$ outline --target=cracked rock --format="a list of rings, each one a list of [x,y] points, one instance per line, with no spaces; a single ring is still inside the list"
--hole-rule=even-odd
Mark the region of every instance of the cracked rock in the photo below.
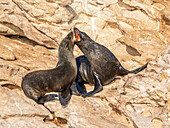
[[[0,3],[0,95],[0,127],[4,128],[9,127],[42,128],[55,128],[59,127],[64,128],[101,128],[105,127],[110,128],[141,128],[145,127],[152,128],[170,128],[170,120],[170,67],[170,18],[169,11],[170,2],[166,0],[92,0],[27,0],[1,0]],[[54,68],[58,60],[58,45],[67,34],[74,26],[85,32],[94,40],[110,49],[125,68],[131,70],[149,62],[148,67],[138,74],[130,74],[114,81],[108,85],[100,92],[91,97],[85,99],[80,96],[73,95],[67,108],[62,108],[57,98],[53,101],[44,104],[52,111],[54,111],[56,117],[54,121],[43,122],[43,119],[52,116],[42,105],[38,105],[32,100],[25,96],[21,88],[21,82],[23,77],[28,73],[37,70]],[[75,45],[74,52],[75,57],[83,54]],[[92,90],[93,86],[85,85],[88,91]]]

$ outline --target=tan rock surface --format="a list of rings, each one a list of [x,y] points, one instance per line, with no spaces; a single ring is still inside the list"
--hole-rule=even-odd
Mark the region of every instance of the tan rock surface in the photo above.
[[[166,0],[89,0],[0,0],[0,91],[0,127],[4,128],[9,127],[30,128],[53,128],[57,127],[70,128],[104,128],[137,128],[169,128],[170,126],[170,48],[170,1]],[[63,38],[74,25],[81,30],[86,32],[91,38],[99,43],[104,45],[110,49],[116,56],[125,68],[130,70],[142,65],[151,60],[147,69],[136,75],[129,75],[122,78],[105,87],[103,91],[91,97],[84,99],[79,96],[73,96],[67,108],[62,108],[57,100],[45,104],[54,112],[57,118],[55,122],[43,122],[43,119],[50,114],[44,107],[27,98],[23,93],[20,87],[23,76],[29,72],[40,69],[47,69],[54,68],[57,63],[57,54],[58,45]],[[66,119],[67,123],[63,126],[57,126],[55,123],[62,124],[60,117]],[[75,57],[80,56],[81,52],[76,46],[74,52]],[[89,90],[93,88],[88,85],[86,85]]]

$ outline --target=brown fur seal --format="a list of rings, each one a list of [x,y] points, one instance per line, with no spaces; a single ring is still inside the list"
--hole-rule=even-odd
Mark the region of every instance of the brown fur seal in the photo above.
[[[75,37],[76,37],[75,43],[80,49],[84,54],[86,56],[81,56],[77,58],[76,57],[77,69],[77,75],[76,80],[77,88],[80,94],[85,98],[95,94],[103,89],[103,85],[106,85],[110,83],[114,80],[115,76],[123,76],[128,74],[129,73],[135,73],[135,74],[141,71],[146,68],[148,63],[138,68],[131,71],[129,71],[122,67],[122,66],[118,60],[110,50],[104,46],[99,44],[91,39],[86,33],[82,32],[76,28],[74,28]],[[92,85],[95,85],[93,91],[87,93],[84,84],[87,83],[88,83]]]
[[[54,69],[46,70],[40,70],[29,73],[24,77],[22,81],[21,86],[26,96],[32,99],[39,104],[45,105],[44,104],[44,102],[49,101],[51,100],[52,96],[50,95],[45,95],[46,93],[51,92],[59,92],[59,100],[62,106],[66,106],[70,100],[72,94],[71,91],[70,87],[75,80],[77,72],[76,63],[73,53],[74,43],[73,38],[73,32],[70,32],[62,41],[60,44],[59,48],[58,53],[59,60],[56,67]]]

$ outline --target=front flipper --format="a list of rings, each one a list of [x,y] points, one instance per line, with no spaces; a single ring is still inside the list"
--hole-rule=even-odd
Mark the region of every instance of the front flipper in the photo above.
[[[72,94],[71,89],[70,91],[70,87],[61,92],[59,92],[59,100],[62,106],[63,107],[67,107],[68,104],[71,98]]]
[[[77,84],[77,88],[80,94],[82,95],[87,93],[86,87],[84,85],[81,81],[78,81]]]
[[[74,81],[71,87],[71,90],[73,95],[77,95],[80,96],[80,94],[77,88],[77,83],[75,82]]]
[[[103,89],[103,87],[99,78],[96,72],[94,72],[94,76],[95,82],[94,90],[85,94],[82,94],[82,95],[84,98],[89,97],[93,95],[98,92],[102,91]]]
[[[83,94],[87,93],[86,88],[82,82],[78,81],[79,82],[74,82],[71,87],[72,94],[75,95],[79,96]]]

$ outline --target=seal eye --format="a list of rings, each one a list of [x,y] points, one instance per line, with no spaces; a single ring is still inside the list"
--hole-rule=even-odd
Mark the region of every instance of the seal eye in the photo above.
[[[75,34],[75,41],[81,41],[80,36],[76,31]]]

